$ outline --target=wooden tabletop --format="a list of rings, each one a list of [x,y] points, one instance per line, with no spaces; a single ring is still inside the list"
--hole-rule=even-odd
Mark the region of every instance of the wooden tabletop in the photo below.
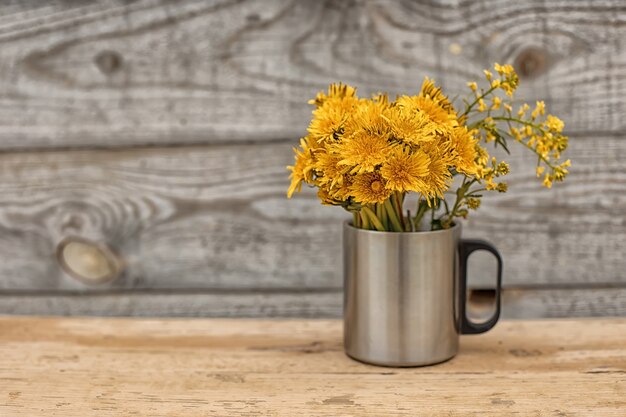
[[[391,416],[443,415],[448,416],[626,416],[626,319],[538,321],[504,321],[484,335],[462,337],[460,355],[445,363],[431,367],[398,369],[369,366],[350,359],[342,352],[341,321],[187,319],[182,320],[74,318],[0,317],[0,416],[8,416]]]

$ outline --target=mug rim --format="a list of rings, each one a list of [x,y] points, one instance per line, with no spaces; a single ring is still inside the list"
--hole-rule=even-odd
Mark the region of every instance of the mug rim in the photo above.
[[[384,231],[361,229],[356,227],[352,225],[352,220],[349,219],[344,221],[344,227],[347,228],[352,229],[359,233],[363,233],[381,235],[418,235],[422,236],[427,235],[449,233],[461,228],[461,223],[459,222],[456,223],[451,227],[447,229],[443,229],[437,230],[408,232],[406,231],[399,232],[389,231]]]

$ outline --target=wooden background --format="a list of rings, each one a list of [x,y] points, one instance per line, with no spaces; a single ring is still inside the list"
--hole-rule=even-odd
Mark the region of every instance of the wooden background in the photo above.
[[[276,316],[337,317],[341,311],[340,224],[346,215],[339,209],[319,206],[312,191],[287,201],[287,166],[292,160],[291,148],[305,131],[311,108],[305,102],[332,81],[352,82],[365,95],[376,91],[417,92],[424,75],[431,75],[453,96],[492,62],[513,63],[521,74],[520,100],[545,99],[548,108],[566,120],[574,166],[568,182],[545,191],[534,177],[530,155],[514,152],[508,194],[487,197],[482,208],[465,224],[465,235],[490,239],[505,258],[505,316],[536,317],[626,315],[626,4],[622,1],[491,0],[471,1],[316,1],[258,0],[254,1],[113,1],[3,2],[0,11],[0,313],[208,316]],[[72,270],[121,270],[118,280],[100,284],[79,281]],[[486,257],[472,261],[474,287],[487,287],[494,268]],[[79,242],[78,255],[60,262],[62,242]]]

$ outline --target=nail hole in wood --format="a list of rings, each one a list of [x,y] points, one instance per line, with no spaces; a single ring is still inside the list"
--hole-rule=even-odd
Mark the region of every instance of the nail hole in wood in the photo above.
[[[123,60],[120,54],[114,51],[103,51],[98,53],[94,59],[95,64],[100,71],[106,75],[110,75],[118,71],[122,67]]]
[[[533,78],[540,75],[546,71],[548,62],[548,57],[546,52],[539,48],[532,47],[524,50],[518,55],[514,62],[514,66],[520,76],[524,78]]]
[[[57,260],[61,268],[70,276],[86,284],[100,284],[116,280],[121,275],[122,269],[122,263],[118,255],[106,245],[104,244],[77,237],[68,237],[61,242],[57,247]]]

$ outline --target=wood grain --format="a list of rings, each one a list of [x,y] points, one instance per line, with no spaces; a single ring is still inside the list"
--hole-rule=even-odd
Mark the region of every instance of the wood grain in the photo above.
[[[50,291],[3,291],[0,295],[0,314],[19,315],[109,316],[178,317],[221,317],[340,318],[342,314],[343,292],[336,288],[270,289],[257,288],[235,290],[227,289],[151,290],[147,289],[127,290],[113,290],[92,292]],[[504,288],[502,295],[502,318],[527,319],[581,317],[626,317],[626,289],[613,287],[563,288]],[[470,297],[468,316],[476,322],[492,315],[493,295],[482,290]]]
[[[342,293],[335,288],[323,289],[257,289],[252,288],[240,290],[182,289],[172,291],[158,290],[115,290],[85,293],[79,292],[4,292],[0,297],[0,314],[20,315],[113,316],[174,317],[274,317],[339,318],[342,313]]]
[[[520,100],[545,99],[549,108],[564,118],[571,141],[572,174],[567,184],[543,191],[526,168],[535,163],[529,155],[513,152],[509,194],[486,197],[482,208],[465,223],[463,235],[491,240],[505,258],[504,286],[513,290],[528,288],[510,315],[517,317],[624,314],[622,292],[626,282],[626,224],[625,69],[626,7],[618,0],[566,3],[556,0],[450,2],[373,0],[328,2],[214,0],[171,2],[143,0],[132,2],[24,2],[0,4],[0,286],[2,311],[35,311],[43,313],[100,312],[117,307],[110,314],[158,313],[153,303],[131,309],[136,292],[154,290],[168,293],[171,314],[335,315],[338,303],[326,300],[318,310],[312,297],[285,309],[294,300],[288,291],[337,291],[341,288],[340,223],[347,217],[341,210],[319,206],[311,190],[291,201],[285,200],[286,174],[283,167],[291,162],[290,148],[305,129],[311,111],[305,101],[330,82],[340,80],[357,85],[363,96],[383,89],[393,93],[416,91],[424,74],[436,77],[453,96],[493,61],[514,63],[522,78]],[[59,261],[59,246],[68,239],[87,242],[106,256],[98,262],[86,255],[65,263]],[[489,288],[494,270],[488,257],[476,254],[469,264],[472,286]],[[217,301],[213,291],[258,291],[276,295],[277,311],[264,309],[272,302],[249,295]],[[190,290],[217,308],[199,314],[200,306],[185,304]],[[63,294],[108,294],[123,292],[119,303],[101,298],[69,299]],[[550,298],[545,291],[580,288],[576,296]],[[611,287],[616,288],[617,296],[595,292]],[[18,305],[32,296],[40,306]],[[99,279],[81,279],[87,270]]]
[[[287,181],[284,167],[292,158],[289,143],[261,145],[165,148],[146,150],[1,153],[0,158],[0,249],[4,259],[0,266],[0,288],[7,290],[78,290],[159,288],[164,289],[216,288],[341,288],[341,223],[347,215],[339,208],[321,206],[311,189],[289,201],[285,196]],[[541,188],[528,166],[517,169],[528,157],[517,153],[512,156],[511,193],[487,196],[484,204],[465,225],[464,235],[489,239],[502,251],[505,262],[504,286],[564,283],[626,283],[626,262],[622,249],[626,241],[626,223],[622,214],[626,207],[626,173],[620,169],[625,156],[618,139],[609,136],[572,140],[572,159],[578,161],[569,181],[549,191]],[[99,242],[117,252],[124,266],[121,278],[112,282],[90,286],[69,276],[58,262],[57,247],[71,237]],[[492,283],[493,270],[486,259],[477,256],[478,262],[471,261],[471,282],[477,286]],[[587,155],[584,149],[591,143],[598,151]]]
[[[626,8],[620,0],[567,4],[557,0],[449,2],[368,0],[356,2],[242,1],[188,1],[172,3],[149,0],[132,2],[61,2],[52,4],[24,2],[0,6],[0,148],[57,147],[107,147],[156,144],[188,144],[296,138],[304,132],[310,110],[305,101],[330,82],[340,80],[357,85],[364,95],[384,89],[392,93],[416,91],[425,75],[437,78],[453,96],[466,89],[465,84],[494,62],[514,62],[524,77],[519,98],[528,100],[545,99],[549,107],[564,118],[570,132],[623,132],[626,90],[625,68]]]
[[[0,219],[0,240],[4,261],[0,269],[0,281],[4,289],[85,289],[90,288],[66,275],[57,262],[57,246],[69,237],[74,236],[105,244],[119,254],[125,267],[123,278],[96,288],[202,288],[285,287],[296,288],[336,286],[341,261],[332,251],[340,248],[340,223],[345,215],[339,210],[321,207],[310,195],[300,200],[288,201],[285,195],[287,182],[285,166],[291,158],[289,143],[278,145],[163,149],[116,152],[109,151],[26,153],[1,155],[0,188],[4,194]]]
[[[351,360],[342,352],[341,327],[339,321],[171,320],[14,318],[0,318],[0,354],[4,360],[0,372],[3,389],[0,405],[4,416],[11,417],[45,414],[51,416],[206,416],[248,416],[252,415],[293,416],[295,410],[302,416],[377,416],[386,415],[409,416],[421,415],[440,416],[622,416],[626,406],[626,323],[625,319],[573,321],[524,321],[504,322],[485,335],[462,337],[459,356],[443,364],[422,368],[379,368]]]

